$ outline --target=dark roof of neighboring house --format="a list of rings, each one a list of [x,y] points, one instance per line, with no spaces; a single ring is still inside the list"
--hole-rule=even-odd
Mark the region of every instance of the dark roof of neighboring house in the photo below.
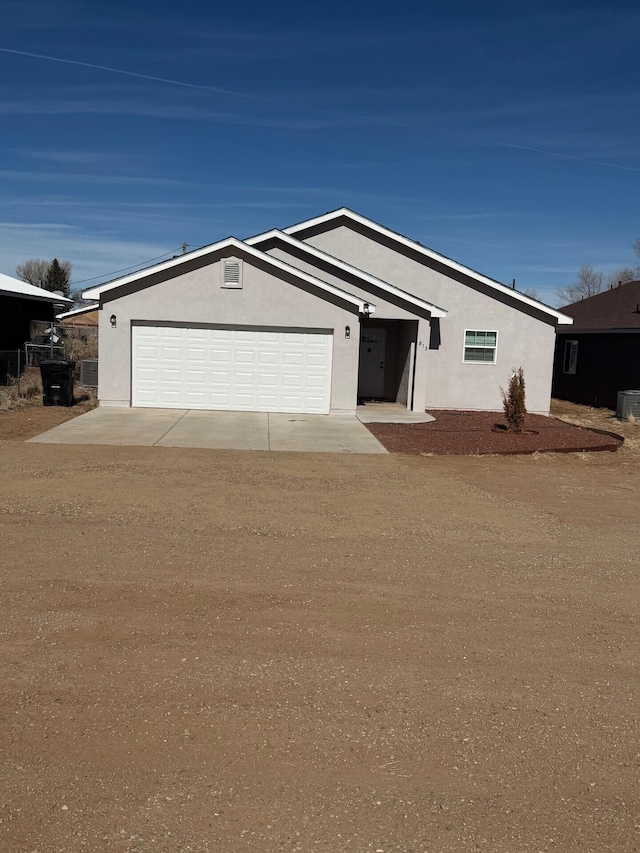
[[[561,311],[574,319],[573,333],[582,329],[590,330],[604,329],[640,329],[640,281],[635,281],[618,286],[562,308]]]

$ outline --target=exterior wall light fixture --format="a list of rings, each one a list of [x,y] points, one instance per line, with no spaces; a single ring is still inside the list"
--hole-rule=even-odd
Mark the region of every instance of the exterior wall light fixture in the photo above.
[[[346,325],[345,328],[345,339],[349,339],[351,335],[351,333],[350,326]]]
[[[110,315],[110,323],[112,328],[115,328],[117,324],[117,318],[115,314]]]

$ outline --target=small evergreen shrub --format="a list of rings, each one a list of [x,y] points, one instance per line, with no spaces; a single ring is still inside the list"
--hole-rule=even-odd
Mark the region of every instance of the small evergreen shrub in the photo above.
[[[525,382],[522,367],[514,370],[509,382],[507,390],[501,389],[504,413],[507,425],[507,430],[511,432],[519,433],[523,432],[524,428],[526,413],[525,396]]]

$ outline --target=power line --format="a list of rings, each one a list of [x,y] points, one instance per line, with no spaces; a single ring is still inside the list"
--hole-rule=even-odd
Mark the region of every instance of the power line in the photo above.
[[[105,278],[115,275],[119,273],[138,268],[144,268],[145,265],[161,259],[168,255],[172,255],[182,249],[184,244],[176,249],[166,252],[159,256],[138,263],[130,266],[81,280],[72,282],[73,285],[76,285],[88,282],[93,280]]]

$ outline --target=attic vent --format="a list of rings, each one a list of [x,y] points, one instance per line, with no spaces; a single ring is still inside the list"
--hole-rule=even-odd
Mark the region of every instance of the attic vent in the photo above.
[[[240,260],[233,258],[223,260],[222,265],[222,287],[229,288],[242,288],[242,268]]]

